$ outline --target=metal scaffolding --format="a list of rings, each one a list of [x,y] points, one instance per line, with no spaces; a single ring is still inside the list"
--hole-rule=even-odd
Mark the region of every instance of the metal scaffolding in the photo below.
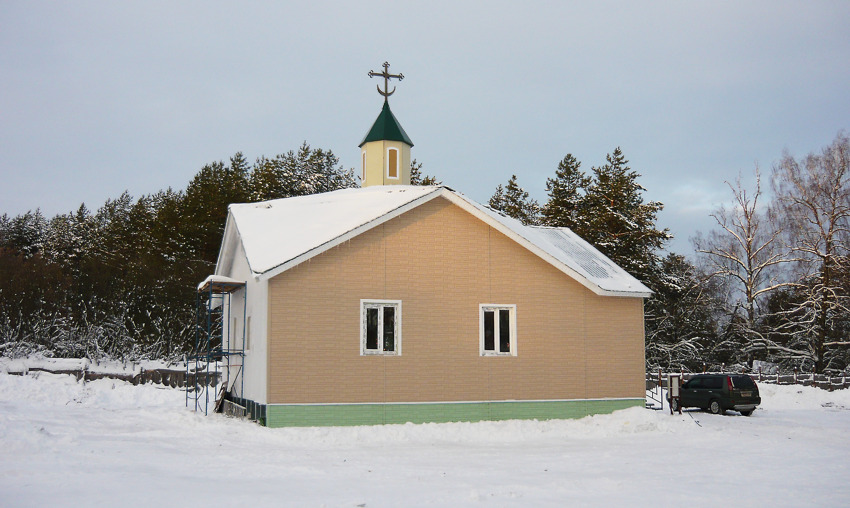
[[[186,406],[190,407],[190,400],[194,405],[194,410],[208,414],[211,401],[216,403],[216,409],[223,394],[232,391],[239,382],[239,393],[243,394],[244,382],[243,370],[246,333],[247,290],[245,282],[229,280],[223,277],[210,277],[198,288],[196,311],[196,338],[194,347],[186,362]],[[241,320],[233,320],[234,294],[241,291]],[[220,381],[221,387],[218,398],[214,392],[211,397],[210,390],[215,388]],[[237,304],[240,298],[236,296]]]

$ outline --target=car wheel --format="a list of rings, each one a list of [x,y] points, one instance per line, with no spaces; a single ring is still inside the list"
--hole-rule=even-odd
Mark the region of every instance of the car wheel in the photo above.
[[[746,417],[750,416],[753,412],[753,410],[742,410],[744,411],[740,411],[740,414]]]
[[[709,407],[709,411],[713,414],[722,414],[723,410],[719,400],[715,399],[710,402]]]
[[[676,399],[672,399],[670,402],[671,411],[675,412],[679,411],[679,401]]]

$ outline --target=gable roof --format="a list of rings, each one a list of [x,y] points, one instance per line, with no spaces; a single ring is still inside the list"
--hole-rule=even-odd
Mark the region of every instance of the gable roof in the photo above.
[[[347,189],[324,193],[255,203],[230,205],[224,240],[215,273],[221,269],[224,257],[236,252],[230,242],[241,241],[252,274],[259,280],[271,278],[323,252],[437,197],[443,197],[504,234],[599,295],[641,297],[648,297],[653,292],[569,229],[526,226],[444,186],[408,186],[394,185]],[[227,234],[234,227],[238,234]]]
[[[382,110],[362,142],[357,146],[361,147],[368,142],[384,140],[389,141],[398,141],[403,142],[412,147],[413,143],[391,111],[387,100],[385,99]]]

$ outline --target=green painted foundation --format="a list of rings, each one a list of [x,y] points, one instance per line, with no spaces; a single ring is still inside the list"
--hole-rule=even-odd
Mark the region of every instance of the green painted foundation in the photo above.
[[[619,399],[552,401],[468,402],[448,403],[324,404],[319,405],[301,404],[271,404],[266,407],[265,424],[270,427],[313,426],[339,426],[420,423],[470,422],[489,420],[532,419],[542,420],[579,418],[594,414],[603,414],[631,407],[643,407],[646,400],[642,399]]]

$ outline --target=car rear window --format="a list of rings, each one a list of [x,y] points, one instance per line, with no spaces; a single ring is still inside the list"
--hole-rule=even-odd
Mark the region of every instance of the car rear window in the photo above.
[[[746,389],[751,389],[755,388],[755,384],[749,376],[745,375],[737,375],[732,377],[732,383],[735,388]]]

